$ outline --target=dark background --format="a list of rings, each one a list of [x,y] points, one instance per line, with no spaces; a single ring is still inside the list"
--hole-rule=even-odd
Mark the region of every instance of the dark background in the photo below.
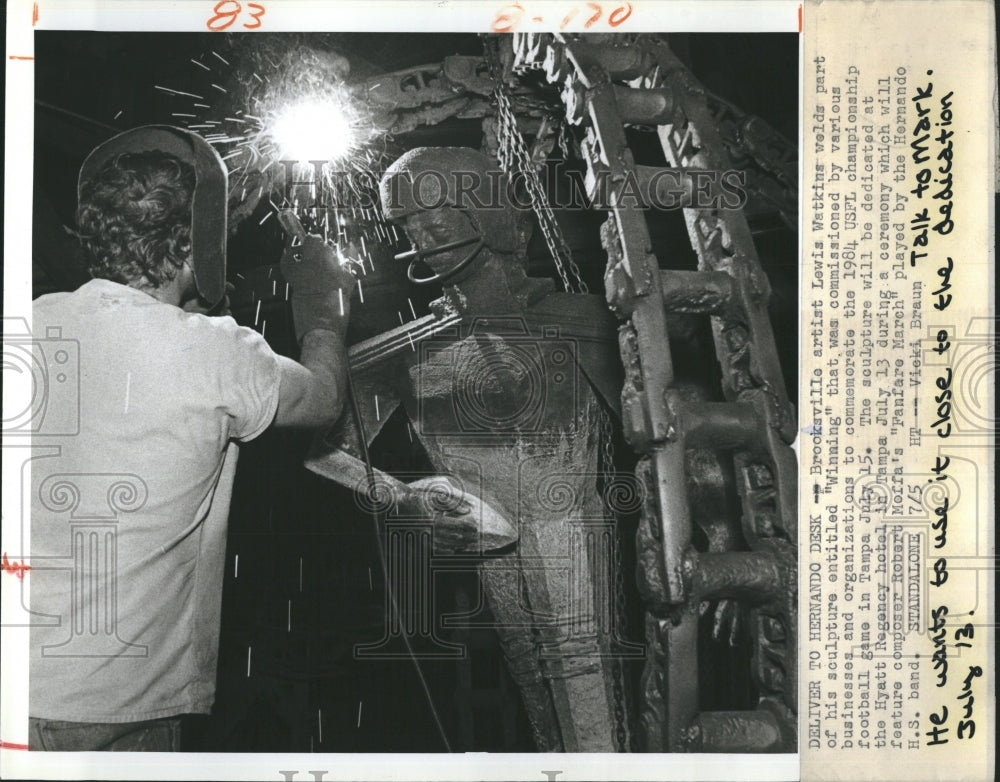
[[[217,701],[212,717],[190,718],[185,749],[219,751],[443,751],[443,746],[412,665],[404,661],[357,661],[352,646],[380,639],[385,627],[384,586],[371,518],[356,509],[352,495],[300,467],[309,437],[271,430],[242,450],[230,521]],[[214,50],[231,59],[251,39],[250,35],[45,32],[36,32],[36,83],[33,251],[34,295],[75,288],[87,279],[75,241],[61,226],[72,225],[77,170],[88,151],[118,130],[153,122],[169,122],[178,102],[154,89],[155,84],[181,89],[201,75],[190,61]],[[497,643],[490,631],[447,628],[440,638],[466,645],[470,652],[462,661],[423,663],[433,701],[454,750],[531,751],[530,735],[516,691],[506,673]],[[798,38],[792,34],[750,35],[670,35],[669,43],[708,88],[766,122],[794,142],[798,139]],[[483,43],[477,35],[366,33],[268,37],[275,48],[304,42],[342,54],[351,61],[351,79],[437,62],[452,54],[482,55]],[[796,390],[797,251],[795,234],[774,220],[752,224],[759,254],[773,286],[772,314],[792,399]],[[282,238],[274,219],[259,225],[260,210],[229,239],[230,278],[239,287],[233,314],[246,325],[256,325],[247,286],[269,289],[268,278],[280,255]],[[591,290],[600,291],[605,258],[597,233],[605,213],[558,211],[557,216]],[[735,651],[719,647],[712,662],[721,671],[703,694],[733,707],[753,704],[744,637]],[[372,447],[376,464],[403,477],[430,468],[419,444],[411,444],[402,419],[393,418]],[[419,146],[481,145],[480,120],[450,120],[387,140],[391,152]],[[654,248],[664,267],[692,265],[693,256],[679,212],[656,212],[648,220]],[[474,572],[438,574],[436,614],[476,604],[479,590]],[[286,307],[278,296],[265,301],[266,336],[278,352],[294,354]],[[675,348],[674,361],[696,376],[717,371],[703,359],[712,353],[700,333]],[[545,245],[536,234],[529,248],[532,274],[553,276]],[[647,134],[629,131],[637,163],[657,164]],[[409,291],[420,316],[437,291]],[[641,635],[640,608],[631,594],[630,634]]]

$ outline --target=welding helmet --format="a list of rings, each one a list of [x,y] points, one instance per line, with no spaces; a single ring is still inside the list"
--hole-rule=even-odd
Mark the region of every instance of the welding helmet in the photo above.
[[[223,299],[225,292],[227,226],[228,171],[217,151],[197,133],[167,125],[149,125],[132,129],[116,135],[93,150],[84,161],[78,177],[78,199],[82,196],[83,188],[98,176],[105,164],[123,154],[157,151],[172,155],[193,168],[195,173],[195,188],[192,198],[191,237],[193,274],[199,295],[213,306]]]
[[[398,222],[410,215],[448,206],[462,210],[471,222],[476,236],[430,248],[422,247],[400,255],[398,259],[422,259],[468,244],[474,245],[469,255],[446,274],[420,280],[410,277],[413,282],[443,281],[466,266],[484,245],[499,253],[521,252],[523,248],[518,223],[507,192],[508,179],[491,159],[474,149],[458,147],[420,147],[405,153],[387,169],[380,183],[380,195],[383,214],[387,220]]]

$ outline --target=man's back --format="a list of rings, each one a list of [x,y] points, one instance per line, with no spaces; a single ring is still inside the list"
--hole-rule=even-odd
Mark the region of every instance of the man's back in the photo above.
[[[60,452],[32,462],[31,497],[32,610],[40,624],[33,627],[31,676],[30,711],[33,717],[88,722],[126,722],[210,710],[214,689],[226,524],[236,454],[229,441],[253,439],[272,422],[278,402],[278,360],[259,335],[229,319],[189,314],[136,289],[105,280],[93,280],[74,293],[45,295],[34,303],[33,330],[53,387],[63,375],[60,393],[78,394],[78,406],[61,398],[47,410],[43,425],[73,434],[55,438]]]

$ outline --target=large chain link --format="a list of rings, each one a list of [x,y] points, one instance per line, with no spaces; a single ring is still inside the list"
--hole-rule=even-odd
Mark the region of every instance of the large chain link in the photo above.
[[[497,127],[498,155],[501,169],[508,175],[516,173],[523,178],[529,197],[547,246],[555,264],[564,288],[568,292],[589,293],[589,288],[583,280],[579,269],[572,257],[572,253],[556,220],[545,191],[519,128],[516,116],[513,110],[508,91],[500,73],[494,73],[495,84],[494,97],[497,107]]]
[[[612,497],[616,472],[614,460],[613,431],[611,420],[607,410],[601,405],[598,416],[599,440],[600,444],[599,465],[601,479],[605,522],[612,528],[611,543],[613,548],[612,575],[613,580],[609,587],[612,593],[614,623],[610,630],[613,639],[623,639],[626,628],[626,614],[621,529]],[[626,700],[625,685],[626,674],[624,660],[612,649],[613,661],[612,684],[616,739],[619,751],[625,752],[630,750],[630,737],[633,733],[629,725]]]

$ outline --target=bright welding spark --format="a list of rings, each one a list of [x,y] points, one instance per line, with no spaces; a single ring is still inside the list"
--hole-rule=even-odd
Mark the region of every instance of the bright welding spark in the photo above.
[[[190,61],[197,66],[207,71],[211,71],[211,69],[207,66],[200,62],[192,58]]]
[[[113,119],[117,119],[122,115],[123,111],[124,110],[119,110],[118,112]]]
[[[337,100],[304,99],[280,109],[274,118],[268,131],[278,148],[283,159],[300,161],[323,160],[337,160],[349,153],[357,140],[343,103]]]
[[[357,281],[359,296],[360,303],[364,305],[364,298],[362,286],[360,278]]]
[[[408,297],[408,301],[412,316],[415,320],[417,318],[412,300]]]
[[[224,93],[228,93],[228,91],[223,87],[212,82],[211,86],[216,89]]]
[[[227,65],[231,64],[226,60],[223,57],[213,50],[210,52],[218,59],[222,62]]]
[[[191,97],[200,100],[204,100],[204,97],[199,95],[156,85],[154,85],[154,88],[170,94]]]

